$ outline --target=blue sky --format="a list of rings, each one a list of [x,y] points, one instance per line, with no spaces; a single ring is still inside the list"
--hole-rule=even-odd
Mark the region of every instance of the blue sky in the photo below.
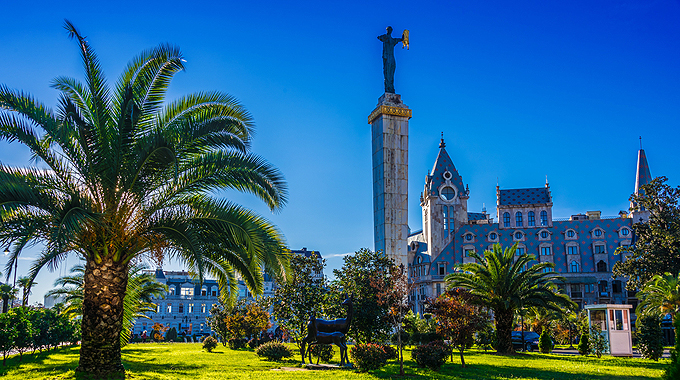
[[[342,265],[342,255],[373,245],[370,127],[366,120],[383,91],[380,35],[389,24],[398,36],[403,29],[410,29],[411,50],[396,48],[395,89],[414,113],[410,123],[409,219],[412,230],[420,229],[421,215],[418,198],[437,154],[440,135],[443,131],[449,153],[470,190],[469,211],[480,211],[484,203],[490,213],[495,214],[495,188],[541,187],[548,175],[553,197],[555,218],[595,209],[612,216],[628,207],[628,198],[633,189],[638,136],[642,137],[653,176],[666,175],[673,186],[680,182],[679,120],[680,116],[680,4],[678,0],[639,1],[515,1],[271,2],[177,2],[171,1],[67,2],[28,1],[3,4],[0,26],[0,83],[25,91],[53,107],[58,93],[48,85],[59,74],[83,78],[77,47],[62,28],[64,18],[72,21],[86,36],[97,52],[112,83],[129,60],[143,50],[165,42],[179,45],[187,59],[186,72],[178,74],[170,89],[169,98],[196,91],[219,90],[236,96],[253,114],[258,128],[252,149],[278,167],[287,178],[291,200],[281,213],[271,214],[261,202],[251,196],[232,193],[222,195],[261,212],[281,228],[291,249],[317,249],[328,259],[329,269]],[[26,149],[0,141],[0,163],[25,167],[30,164]],[[31,302],[40,300],[56,276],[76,262],[72,257],[63,270],[41,274]],[[19,275],[25,273],[35,252],[28,250],[19,266]]]

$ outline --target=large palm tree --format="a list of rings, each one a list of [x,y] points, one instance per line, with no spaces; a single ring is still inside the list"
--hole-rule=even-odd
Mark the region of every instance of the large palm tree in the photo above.
[[[145,272],[147,268],[142,265],[130,265],[126,292],[124,300],[123,327],[120,340],[122,347],[128,343],[131,335],[130,333],[136,319],[141,318],[152,319],[145,314],[157,312],[157,306],[154,300],[160,298],[166,294],[167,286],[157,281],[153,273]],[[57,296],[63,299],[64,308],[61,312],[71,319],[82,317],[82,308],[84,296],[84,284],[85,266],[79,264],[70,269],[70,275],[60,277],[54,282],[55,289],[48,292],[45,296]]]
[[[275,277],[285,276],[288,267],[283,238],[277,228],[257,214],[216,196],[219,190],[230,189],[253,193],[276,212],[285,204],[287,191],[284,179],[277,169],[249,151],[254,126],[250,114],[232,97],[218,92],[196,93],[165,103],[166,90],[173,76],[185,67],[182,55],[175,46],[162,45],[143,53],[131,61],[113,88],[108,86],[97,57],[89,43],[70,22],[66,21],[65,28],[78,45],[85,71],[85,83],[66,77],[57,77],[51,85],[61,92],[58,107],[54,112],[27,94],[0,85],[0,138],[25,145],[46,168],[16,168],[0,165],[0,245],[12,244],[8,271],[25,245],[42,242],[45,248],[33,264],[29,275],[33,278],[44,267],[54,268],[70,254],[79,255],[85,262],[82,331],[82,344],[77,371],[98,377],[123,371],[120,355],[120,336],[123,325],[124,302],[130,260],[146,255],[164,255],[181,261],[202,280],[207,274],[217,279],[223,294],[235,294],[238,284],[234,274],[238,272],[254,294],[262,292],[263,270]]]
[[[483,255],[471,251],[470,256],[477,262],[457,264],[455,272],[446,276],[447,289],[460,288],[470,289],[471,293],[479,297],[481,303],[492,310],[495,318],[498,344],[497,349],[498,353],[508,353],[513,352],[511,337],[515,312],[523,308],[536,307],[559,311],[563,308],[574,308],[575,304],[566,295],[557,293],[552,281],[558,280],[562,277],[549,270],[555,267],[553,263],[543,262],[531,265],[536,258],[532,255],[526,254],[515,256],[517,244],[503,250],[500,244],[495,244],[492,251],[486,250]]]
[[[2,313],[7,313],[9,309],[10,300],[16,296],[18,290],[10,285],[6,284],[0,284],[0,298],[3,302]]]

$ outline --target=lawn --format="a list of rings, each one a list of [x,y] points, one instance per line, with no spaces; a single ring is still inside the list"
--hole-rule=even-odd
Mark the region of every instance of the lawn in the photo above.
[[[350,370],[334,371],[290,371],[272,370],[282,367],[299,367],[299,355],[293,360],[281,362],[271,362],[259,359],[251,350],[233,351],[220,345],[213,353],[203,351],[200,344],[181,343],[169,344],[150,344],[131,344],[123,349],[123,360],[128,372],[127,378],[136,380],[149,379],[310,379],[318,380],[320,376],[326,379],[386,379],[398,377],[398,362],[392,360],[383,369],[367,374]],[[570,380],[585,379],[640,379],[659,378],[668,360],[657,362],[647,360],[605,357],[601,358],[559,355],[548,355],[532,353],[504,356],[472,350],[466,356],[467,368],[461,368],[458,357],[452,362],[447,362],[438,373],[418,368],[410,358],[410,352],[405,352],[405,367],[409,379],[566,379]],[[77,364],[79,347],[65,347],[48,353],[25,356],[22,364],[17,356],[9,359],[6,367],[0,367],[0,377],[4,380],[45,379],[75,379],[73,370]],[[336,362],[340,360],[336,351]]]

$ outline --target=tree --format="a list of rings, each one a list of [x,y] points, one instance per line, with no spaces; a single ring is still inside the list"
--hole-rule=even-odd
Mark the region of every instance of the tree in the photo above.
[[[273,314],[280,327],[294,339],[298,347],[306,334],[306,327],[311,313],[319,310],[324,300],[324,281],[314,277],[314,272],[322,271],[326,261],[320,261],[315,257],[306,257],[302,255],[293,255],[290,262],[291,271],[289,281],[283,283],[275,290],[273,300]]]
[[[446,275],[447,289],[452,289],[459,287],[470,290],[473,295],[477,296],[481,305],[490,308],[493,312],[496,323],[497,339],[497,352],[502,353],[509,353],[514,351],[511,339],[511,334],[515,311],[524,307],[536,306],[560,312],[561,308],[571,309],[577,307],[566,295],[558,293],[552,281],[558,280],[562,277],[551,271],[555,264],[544,262],[531,265],[535,257],[526,253],[516,257],[517,244],[503,250],[500,244],[495,244],[492,251],[486,250],[483,256],[474,251],[470,254],[477,262],[456,264],[456,272]]]
[[[207,318],[207,322],[212,332],[216,334],[220,339],[224,347],[226,347],[229,336],[229,331],[227,328],[226,318],[230,315],[230,309],[226,308],[224,304],[220,303],[219,305],[215,305],[211,308],[209,317]]]
[[[638,290],[650,279],[655,275],[662,275],[667,272],[677,276],[680,272],[680,208],[678,204],[680,197],[680,187],[674,188],[666,184],[667,177],[657,177],[648,184],[641,186],[641,191],[630,198],[634,205],[634,210],[646,210],[649,214],[649,220],[645,222],[637,221],[633,226],[635,240],[631,246],[619,248],[617,252],[625,255],[626,259],[616,263],[613,268],[613,275],[628,277],[627,288],[631,290]]]
[[[0,165],[0,218],[3,222],[0,245],[11,244],[10,266],[17,260],[20,250],[28,244],[42,244],[45,248],[33,264],[29,276],[33,279],[44,266],[54,268],[70,254],[76,254],[85,261],[85,273],[80,361],[76,372],[102,378],[124,370],[121,360],[120,343],[129,264],[138,257],[158,253],[171,256],[183,263],[202,280],[206,274],[217,279],[223,295],[235,294],[237,290],[236,271],[253,293],[260,294],[263,288],[263,269],[275,278],[285,278],[288,258],[281,233],[269,222],[251,211],[214,195],[226,189],[248,192],[263,200],[271,210],[277,211],[285,204],[287,195],[285,182],[280,172],[261,158],[249,152],[254,127],[251,116],[233,97],[217,92],[190,94],[165,105],[166,92],[173,75],[184,68],[184,60],[178,48],[166,44],[146,51],[131,61],[114,87],[110,87],[103,74],[99,60],[89,42],[69,21],[64,25],[70,37],[76,40],[85,71],[85,83],[61,76],[51,85],[62,93],[55,113],[25,93],[0,86],[0,139],[23,144],[46,168],[14,168]]]
[[[20,286],[22,290],[22,306],[24,307],[28,305],[28,300],[29,296],[31,293],[31,288],[33,285],[37,285],[31,278],[27,277],[20,277],[17,282]]]
[[[372,286],[378,290],[378,303],[389,307],[389,316],[392,323],[393,330],[396,330],[398,351],[399,353],[398,357],[400,366],[400,376],[404,376],[403,359],[402,328],[405,315],[410,311],[412,313],[408,299],[414,285],[408,280],[408,275],[402,263],[398,268],[396,265],[390,267],[389,277],[376,276],[372,280]]]
[[[0,284],[0,297],[3,302],[3,306],[2,313],[7,313],[9,309],[10,299],[12,299],[16,296],[17,290],[10,285],[4,284]]]
[[[382,342],[388,340],[391,327],[389,312],[390,307],[379,302],[379,290],[370,284],[380,278],[387,286],[391,286],[389,276],[394,264],[383,251],[374,252],[366,248],[362,248],[354,254],[343,257],[344,263],[342,267],[333,271],[338,285],[346,293],[355,295],[354,304],[354,310],[358,310],[353,317],[351,331],[347,334],[359,343],[365,343]]]
[[[602,354],[608,352],[609,348],[608,342],[604,335],[603,335],[600,327],[595,325],[591,325],[589,333],[589,341],[590,353],[597,356],[599,358],[601,358]]]
[[[160,298],[167,292],[167,286],[157,281],[154,274],[143,272],[148,268],[142,265],[131,264],[128,269],[128,282],[124,299],[123,326],[120,336],[121,347],[127,344],[131,336],[131,330],[137,318],[151,319],[146,313],[154,313],[158,310],[154,300]],[[71,274],[55,279],[54,287],[62,286],[49,291],[46,295],[63,297],[65,307],[62,312],[72,320],[82,317],[82,310],[84,295],[84,286],[85,266],[80,264],[70,269]]]
[[[663,335],[660,323],[662,319],[660,315],[644,315],[644,314],[636,319],[636,333],[638,344],[637,343],[638,350],[643,357],[657,361],[663,354],[664,349],[663,344]]]
[[[432,302],[429,310],[435,315],[437,322],[437,332],[450,341],[453,346],[458,349],[461,360],[461,364],[463,368],[465,367],[464,354],[464,350],[470,346],[474,340],[474,334],[486,327],[490,318],[488,314],[483,308],[479,306],[480,303],[473,294],[469,291],[461,289],[454,289],[443,294]]]
[[[32,339],[36,332],[30,320],[30,309],[23,307],[17,307],[19,308],[14,308],[8,313],[10,326],[16,331],[13,347],[20,355],[20,361],[22,360],[24,352],[30,348],[32,343]]]
[[[10,317],[7,312],[0,314],[0,350],[3,354],[3,366],[6,365],[6,359],[9,354],[10,350],[12,350],[14,346],[14,341],[18,332],[12,328]]]
[[[152,339],[159,342],[163,340],[164,340],[164,334],[168,329],[169,328],[160,323],[156,322],[152,327],[152,331],[151,335]]]

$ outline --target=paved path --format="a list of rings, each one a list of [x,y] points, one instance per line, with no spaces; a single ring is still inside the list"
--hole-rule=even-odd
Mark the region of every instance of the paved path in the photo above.
[[[579,353],[577,349],[556,349],[551,352],[555,354],[568,355],[579,355]],[[641,358],[641,356],[638,350],[637,349],[633,349],[633,357],[636,358]],[[670,358],[670,353],[669,349],[664,349],[664,353],[662,357],[663,358]]]

